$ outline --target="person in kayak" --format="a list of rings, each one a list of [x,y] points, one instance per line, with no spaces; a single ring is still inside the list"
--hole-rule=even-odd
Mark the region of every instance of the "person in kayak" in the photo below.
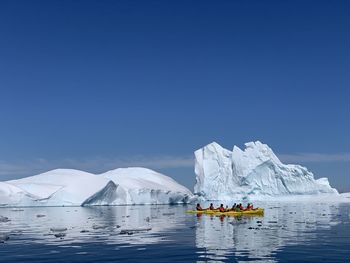
[[[203,211],[204,209],[200,206],[199,202],[196,207],[196,210],[199,211]]]
[[[248,203],[247,206],[246,210],[245,208],[246,211],[253,210],[253,205],[250,203]]]
[[[223,204],[222,203],[218,209],[220,212],[225,212],[225,209]]]
[[[215,210],[215,207],[214,209],[213,203],[211,203],[208,209],[209,210]]]
[[[235,211],[236,209],[237,204],[235,202],[230,210],[231,211]]]
[[[241,203],[239,204],[238,204],[236,208],[236,212],[240,212],[243,211],[243,207]]]

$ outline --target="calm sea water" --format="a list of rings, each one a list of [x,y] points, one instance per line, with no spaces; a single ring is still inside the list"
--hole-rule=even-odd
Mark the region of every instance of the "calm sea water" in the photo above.
[[[197,216],[184,213],[188,209],[192,209],[192,206],[168,206],[164,205],[152,206],[84,207],[9,208],[0,209],[0,245],[0,262],[116,262],[120,261],[131,262],[205,262],[209,261],[218,262],[350,262],[350,204],[339,204],[281,203],[267,204],[261,203],[257,205],[265,208],[265,215],[261,217],[236,217]]]

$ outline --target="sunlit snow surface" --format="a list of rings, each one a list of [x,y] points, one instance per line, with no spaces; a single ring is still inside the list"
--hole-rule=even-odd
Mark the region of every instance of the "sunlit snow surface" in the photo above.
[[[312,203],[307,202],[291,203],[262,203],[254,204],[265,208],[265,215],[260,217],[220,217],[204,215],[199,216],[184,213],[193,206],[146,205],[142,206],[86,207],[47,207],[25,208],[0,208],[0,239],[4,239],[0,246],[0,257],[5,262],[19,262],[26,261],[39,262],[84,261],[88,262],[127,261],[157,262],[174,261],[204,262],[212,260],[216,262],[239,262],[243,261],[264,262],[321,262],[347,262],[350,251],[350,203]]]
[[[117,169],[98,175],[77,170],[69,169],[57,169],[41,174],[16,180],[0,182],[0,206],[74,206],[109,205],[144,204],[167,204],[188,203],[193,197],[191,191],[179,184],[169,177],[146,168],[123,168]]]

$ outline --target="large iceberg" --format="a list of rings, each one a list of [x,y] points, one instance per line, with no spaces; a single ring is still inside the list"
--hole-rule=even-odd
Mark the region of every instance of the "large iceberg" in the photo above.
[[[58,169],[37,175],[16,180],[0,182],[0,206],[76,206],[99,205],[151,204],[165,204],[186,203],[190,201],[193,197],[192,193],[185,187],[179,184],[169,177],[151,170],[144,168],[121,168],[98,175],[77,170],[69,169]]]
[[[338,194],[337,190],[331,187],[327,178],[314,179],[313,174],[304,167],[299,165],[283,164],[268,146],[258,141],[246,143],[244,151],[236,146],[230,151],[213,142],[200,149],[195,152],[195,163],[196,183],[194,189],[195,194],[206,200],[259,199],[263,199],[273,197],[282,197],[299,195],[334,194]]]
[[[117,192],[116,198],[112,203],[113,205],[126,204],[164,204],[187,203],[193,198],[191,191],[178,183],[170,177],[164,175],[149,169],[133,167],[134,168],[119,168],[102,174],[103,177],[112,181],[117,185],[116,194]]]

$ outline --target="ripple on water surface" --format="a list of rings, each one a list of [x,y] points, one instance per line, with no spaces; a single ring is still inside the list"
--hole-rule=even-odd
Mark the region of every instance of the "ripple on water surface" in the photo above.
[[[220,217],[204,215],[192,215],[184,213],[192,206],[169,206],[165,205],[153,206],[86,207],[0,208],[0,258],[6,262],[20,262],[24,261],[43,262],[56,262],[79,261],[92,262],[125,261],[162,262],[166,261],[227,262],[251,261],[256,262],[283,262],[294,261],[317,262],[322,261],[345,262],[349,260],[350,248],[350,204],[324,204],[292,203],[266,204],[262,203],[258,205],[266,209],[263,217]]]

